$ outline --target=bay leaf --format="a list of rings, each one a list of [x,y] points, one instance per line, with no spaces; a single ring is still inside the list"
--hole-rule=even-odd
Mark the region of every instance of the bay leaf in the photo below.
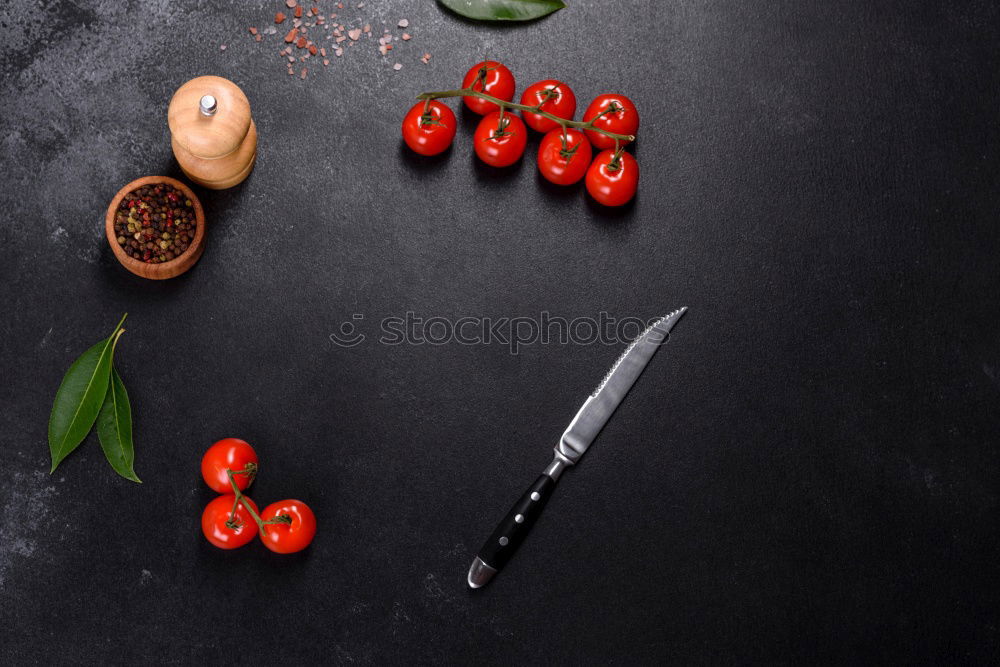
[[[122,332],[121,326],[124,316],[112,335],[93,346],[76,359],[64,376],[54,399],[48,427],[48,439],[52,463],[50,474],[81,443],[90,431],[99,413],[108,389],[114,347]]]
[[[470,19],[489,21],[526,21],[540,18],[567,6],[562,0],[437,0],[443,5],[455,13]]]
[[[132,434],[132,420],[130,403],[126,389],[116,369],[112,365],[109,384],[103,404],[97,419],[97,430],[101,446],[108,461],[117,473],[128,480],[142,483],[133,470],[134,456],[134,448]]]

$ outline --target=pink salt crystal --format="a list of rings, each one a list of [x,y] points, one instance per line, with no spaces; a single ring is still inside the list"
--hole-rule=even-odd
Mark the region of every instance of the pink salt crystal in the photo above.
[[[328,66],[329,65],[329,61],[328,59],[324,59],[323,62],[324,66]]]
[[[297,4],[297,0],[286,0],[286,3],[285,3],[288,8],[295,8]]]
[[[393,65],[393,69],[397,71],[398,71],[402,69],[402,64],[398,63],[396,63]]]
[[[361,34],[361,30],[359,29],[353,29],[349,31],[348,32],[348,36],[349,36],[351,40],[358,40]]]
[[[407,33],[403,33],[401,37],[403,41],[408,41],[411,39],[411,35],[410,35]]]
[[[220,45],[220,51],[225,51],[227,47],[227,46],[223,44],[224,45]]]
[[[406,28],[410,25],[407,19],[401,19],[397,24],[399,28]]]
[[[372,32],[371,31],[371,27],[370,24],[366,24],[363,28],[363,32],[368,33]]]
[[[303,68],[303,69],[300,76],[301,76],[301,79],[305,79],[307,75],[307,71],[309,71],[305,68]]]

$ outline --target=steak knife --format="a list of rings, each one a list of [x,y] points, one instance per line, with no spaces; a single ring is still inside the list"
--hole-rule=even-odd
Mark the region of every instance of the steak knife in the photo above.
[[[523,542],[553,492],[556,482],[566,468],[577,463],[595,439],[642,372],[658,348],[667,338],[671,330],[688,308],[683,307],[657,320],[631,342],[596,389],[586,400],[563,434],[555,448],[553,461],[515,504],[480,549],[468,572],[468,585],[473,589],[483,587],[510,560],[516,550]]]

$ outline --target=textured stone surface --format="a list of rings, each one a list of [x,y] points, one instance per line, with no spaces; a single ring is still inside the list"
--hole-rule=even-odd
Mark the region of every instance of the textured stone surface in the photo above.
[[[997,651],[997,452],[1000,393],[998,226],[998,11],[994,2],[577,2],[542,22],[507,29],[467,23],[431,3],[368,1],[361,12],[377,30],[407,17],[413,38],[384,59],[360,45],[307,81],[289,77],[276,54],[280,34],[256,44],[246,27],[264,27],[282,2],[17,2],[0,17],[0,211],[0,369],[0,653],[7,662],[273,662],[515,664],[986,660]],[[486,56],[505,61],[523,85],[551,75],[571,82],[582,105],[602,91],[631,95],[644,116],[637,148],[643,179],[636,204],[611,215],[592,206],[580,190],[556,191],[538,179],[532,157],[503,174],[474,163],[469,114],[444,159],[418,160],[399,143],[399,122],[417,92],[454,86],[468,67]],[[649,317],[682,304],[692,309],[579,468],[567,473],[525,547],[489,589],[472,595],[463,580],[477,546],[548,459],[548,449],[622,346],[533,345],[512,357],[502,345],[335,346],[328,337],[357,312],[368,335],[385,316],[586,316]],[[103,239],[103,210],[120,185],[145,174],[176,174],[165,117],[169,96],[185,80],[208,72],[231,78],[247,92],[261,136],[257,169],[241,187],[221,193],[200,191],[210,224],[207,251],[189,275],[158,285],[120,269]],[[92,437],[49,477],[45,421],[61,375],[76,356],[109,331],[124,310],[130,313],[117,361],[135,406],[138,487],[115,477]],[[251,495],[259,504],[299,496],[317,510],[320,536],[305,554],[279,558],[257,544],[230,554],[213,549],[201,538],[197,518],[211,496],[198,478],[198,460],[209,443],[229,435],[255,443],[264,465]]]

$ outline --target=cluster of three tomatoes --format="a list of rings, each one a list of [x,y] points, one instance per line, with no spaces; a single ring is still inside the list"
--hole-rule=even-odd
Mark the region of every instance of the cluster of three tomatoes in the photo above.
[[[201,473],[206,484],[221,495],[209,502],[202,514],[202,531],[207,540],[215,546],[224,549],[234,549],[250,543],[259,532],[257,522],[246,505],[250,506],[265,525],[260,539],[269,550],[279,553],[293,553],[305,549],[313,540],[317,527],[315,515],[305,502],[289,499],[273,503],[260,512],[254,502],[247,496],[242,494],[254,480],[258,467],[258,457],[252,446],[239,438],[226,438],[213,444],[206,452],[201,463]],[[241,493],[238,503],[233,487],[234,482]]]
[[[481,161],[495,167],[505,167],[514,164],[523,156],[527,143],[526,126],[544,134],[539,145],[537,163],[542,176],[556,185],[573,185],[585,177],[587,190],[596,201],[606,206],[620,206],[631,200],[637,190],[639,172],[637,160],[623,149],[628,139],[616,139],[598,130],[625,136],[634,136],[639,127],[639,115],[633,102],[625,95],[601,94],[593,100],[583,115],[583,122],[590,124],[580,129],[564,126],[556,120],[532,111],[522,110],[519,116],[489,100],[475,96],[463,96],[464,103],[472,111],[483,116],[474,134],[474,150]],[[422,155],[435,155],[447,150],[456,134],[456,118],[450,108],[435,98],[416,103],[403,118],[402,136],[411,149]],[[519,103],[565,120],[573,120],[578,102],[572,90],[565,82],[549,79],[534,83],[524,90]],[[463,88],[484,93],[502,101],[512,102],[515,92],[515,78],[508,68],[496,61],[486,61],[471,67],[463,81]],[[601,151],[594,159],[593,148]]]

